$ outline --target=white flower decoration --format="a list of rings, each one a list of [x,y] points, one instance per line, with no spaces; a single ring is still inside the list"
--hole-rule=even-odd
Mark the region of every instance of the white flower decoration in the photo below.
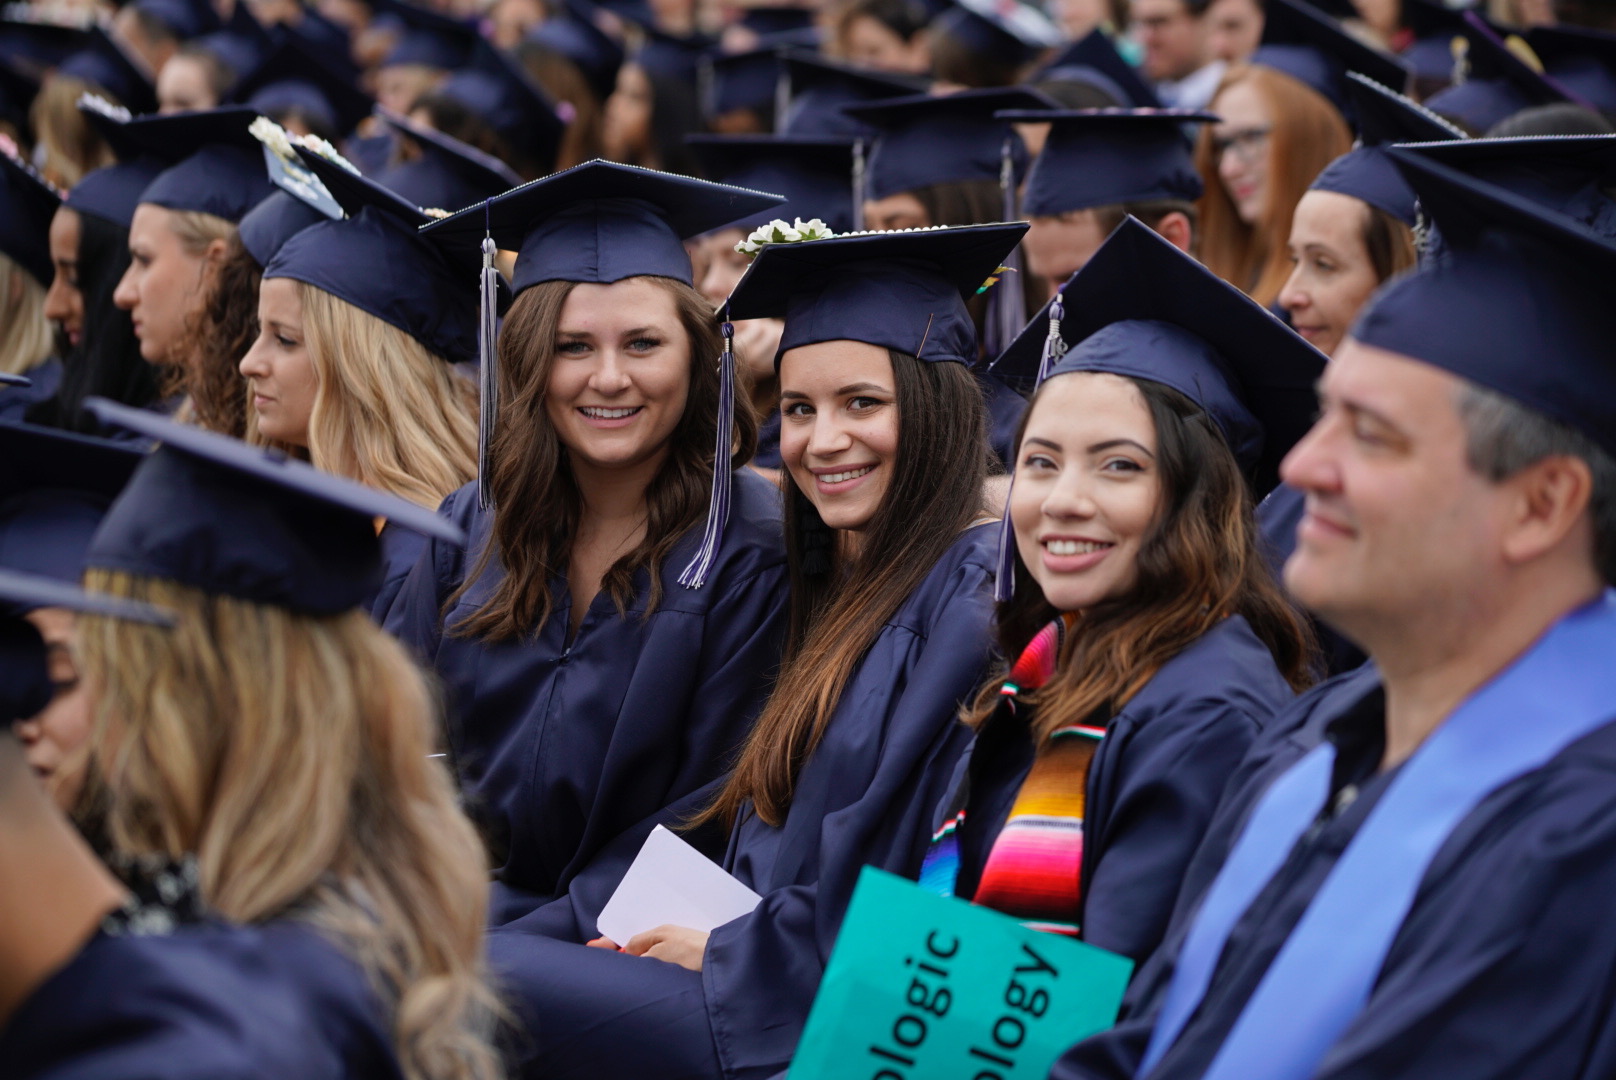
[[[264,145],[279,158],[288,162],[295,162],[297,158],[289,135],[280,125],[265,117],[260,116],[253,121],[249,127],[249,133]]]
[[[735,251],[754,256],[770,244],[795,243],[832,238],[835,234],[818,217],[807,221],[798,218],[789,226],[783,219],[776,219],[752,232],[747,239],[736,245]]]

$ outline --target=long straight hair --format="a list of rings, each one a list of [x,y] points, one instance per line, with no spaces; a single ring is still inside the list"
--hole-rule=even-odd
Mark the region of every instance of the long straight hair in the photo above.
[[[434,752],[438,720],[424,677],[403,648],[359,610],[319,618],[119,571],[91,570],[85,579],[92,589],[154,602],[179,616],[172,630],[95,616],[80,618],[78,632],[85,676],[97,695],[88,781],[79,807],[119,855],[197,856],[204,902],[229,920],[248,924],[293,918],[317,926],[365,969],[388,1009],[395,1048],[407,1080],[497,1080],[502,1070],[491,1039],[500,1008],[484,977],[482,951],[488,871],[475,830],[456,804],[453,781]]]
[[[1233,66],[1221,81],[1214,99],[1233,86],[1248,82],[1264,102],[1271,119],[1266,203],[1260,219],[1254,225],[1243,222],[1219,175],[1210,125],[1203,125],[1196,148],[1196,164],[1206,188],[1200,202],[1200,249],[1207,268],[1263,305],[1273,304],[1291,271],[1287,245],[1296,206],[1308,188],[1328,164],[1351,148],[1351,133],[1339,112],[1320,94],[1293,77],[1258,63]]]
[[[486,603],[450,629],[455,634],[494,642],[537,634],[555,610],[550,578],[566,574],[582,511],[582,496],[546,407],[562,309],[575,283],[552,280],[526,289],[512,305],[498,341],[499,418],[490,456],[490,478],[495,504],[490,542],[480,554],[474,570],[447,602],[451,607],[497,558],[504,573]],[[669,453],[644,493],[647,521],[644,539],[609,568],[601,584],[623,616],[633,596],[635,576],[643,570],[649,574],[648,615],[662,598],[661,566],[681,539],[707,513],[712,483],[720,385],[718,361],[723,346],[710,308],[695,289],[673,278],[645,277],[671,294],[690,347],[690,381],[684,413],[670,438]],[[745,394],[737,394],[730,469],[740,467],[756,453],[757,422]]]
[[[9,374],[24,374],[50,357],[54,342],[50,321],[44,315],[45,288],[26,270],[10,257],[0,253],[0,326],[4,326],[5,332],[0,337],[0,371]]]
[[[847,684],[884,626],[958,537],[983,511],[983,484],[987,470],[986,415],[981,392],[970,369],[961,363],[924,363],[905,353],[890,351],[900,435],[892,479],[853,559],[843,559],[833,546],[829,573],[810,576],[804,569],[804,534],[826,526],[788,470],[781,470],[791,597],[786,655],[774,691],[755,724],[721,793],[694,821],[718,820],[731,827],[749,800],[764,823],[779,826],[788,811],[800,769],[819,744]]]
[[[1067,634],[1054,676],[1042,688],[1021,698],[1032,705],[1034,743],[1042,748],[1054,730],[1080,723],[1105,723],[1168,662],[1228,615],[1242,615],[1273,655],[1275,663],[1293,688],[1300,690],[1311,682],[1315,649],[1310,629],[1280,592],[1258,548],[1250,493],[1232,452],[1209,416],[1181,393],[1151,380],[1131,379],[1149,407],[1156,433],[1162,496],[1157,516],[1138,553],[1136,582],[1126,595],[1085,609]],[[1012,663],[1039,630],[1060,614],[1048,601],[1016,551],[1014,597],[998,606],[996,623],[1001,653]],[[977,727],[996,710],[1004,675],[985,682],[963,719]],[[1025,417],[1015,443],[1019,446],[1026,427]]]

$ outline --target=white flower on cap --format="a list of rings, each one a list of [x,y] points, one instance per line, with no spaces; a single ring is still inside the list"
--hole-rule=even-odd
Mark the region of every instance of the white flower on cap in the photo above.
[[[805,222],[799,216],[790,226],[783,219],[776,219],[757,229],[744,240],[736,245],[735,250],[743,254],[754,255],[770,244],[805,242],[830,238],[836,234],[820,219],[815,218]]]

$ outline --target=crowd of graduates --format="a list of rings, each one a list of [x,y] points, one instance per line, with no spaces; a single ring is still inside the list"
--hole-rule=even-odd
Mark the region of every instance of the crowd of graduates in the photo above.
[[[1616,1070],[1616,502],[1616,12],[1595,0],[836,0],[803,7],[707,0],[127,0],[37,0],[0,9],[0,1078],[7,1080],[774,1078],[788,1073],[862,872],[870,866],[1135,964],[1117,1020],[1052,1064],[1057,1080],[1606,1079]],[[601,915],[656,827],[667,827],[762,899],[748,914],[706,929],[667,923],[614,942]]]

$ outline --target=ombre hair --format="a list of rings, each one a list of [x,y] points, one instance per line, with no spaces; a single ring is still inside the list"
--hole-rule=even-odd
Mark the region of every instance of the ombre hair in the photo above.
[[[365,970],[388,1010],[395,1049],[408,1080],[497,1080],[502,1070],[491,1041],[499,1006],[485,979],[482,953],[488,871],[475,830],[457,806],[453,780],[433,751],[440,722],[424,678],[400,644],[375,626],[362,610],[316,617],[122,572],[90,570],[85,579],[91,589],[157,603],[179,616],[172,630],[87,615],[76,624],[83,672],[97,698],[86,788],[79,809],[117,855],[196,856],[204,902],[228,920],[250,924],[290,918],[317,927]]]
[[[474,569],[446,604],[451,607],[496,560],[505,572],[485,603],[450,629],[453,633],[492,642],[535,635],[555,612],[549,577],[568,566],[582,512],[582,496],[547,410],[548,385],[555,360],[562,310],[576,283],[549,280],[524,290],[511,305],[498,341],[498,418],[488,466],[495,505],[490,542],[480,553]],[[670,277],[627,278],[648,281],[670,293],[688,345],[690,381],[684,412],[670,438],[669,453],[644,493],[648,519],[644,539],[609,568],[600,585],[624,617],[633,594],[636,574],[649,574],[648,615],[662,599],[661,566],[685,534],[705,518],[712,489],[720,384],[718,361],[723,345],[710,306],[694,288]],[[758,424],[745,391],[736,394],[731,460],[719,466],[735,470],[753,458]]]
[[[0,253],[0,331],[0,373],[23,375],[50,357],[54,343],[51,324],[44,314],[45,288],[18,263],[8,256]]]
[[[1065,639],[1055,673],[1043,687],[1020,698],[1036,706],[1031,715],[1035,745],[1044,746],[1053,731],[1076,724],[1104,724],[1169,661],[1228,616],[1243,615],[1294,690],[1310,684],[1316,651],[1309,627],[1281,593],[1258,547],[1251,495],[1232,452],[1209,415],[1184,395],[1153,380],[1130,379],[1148,407],[1155,428],[1161,484],[1160,509],[1138,552],[1136,582],[1126,595],[1083,610]],[[1049,603],[1017,551],[1014,563],[1015,596],[997,606],[996,623],[1001,654],[1013,663],[1041,628],[1062,614]],[[1006,672],[1002,671],[982,687],[962,718],[977,727],[996,710]],[[1036,395],[1016,436],[1018,451],[1030,416],[1039,403]]]
[[[1271,118],[1268,151],[1267,203],[1257,224],[1244,223],[1219,174],[1212,127],[1203,124],[1196,150],[1196,164],[1206,188],[1199,204],[1200,253],[1207,268],[1266,307],[1275,301],[1292,271],[1287,248],[1295,208],[1307,189],[1329,163],[1352,148],[1352,136],[1341,114],[1320,94],[1291,76],[1257,63],[1231,67],[1220,83],[1209,110],[1214,111],[1217,97],[1233,86],[1248,82],[1263,100]]]
[[[311,284],[295,281],[301,305],[304,342],[318,383],[308,427],[308,455],[312,465],[436,510],[444,498],[476,476],[477,392],[471,381],[404,331]]]

